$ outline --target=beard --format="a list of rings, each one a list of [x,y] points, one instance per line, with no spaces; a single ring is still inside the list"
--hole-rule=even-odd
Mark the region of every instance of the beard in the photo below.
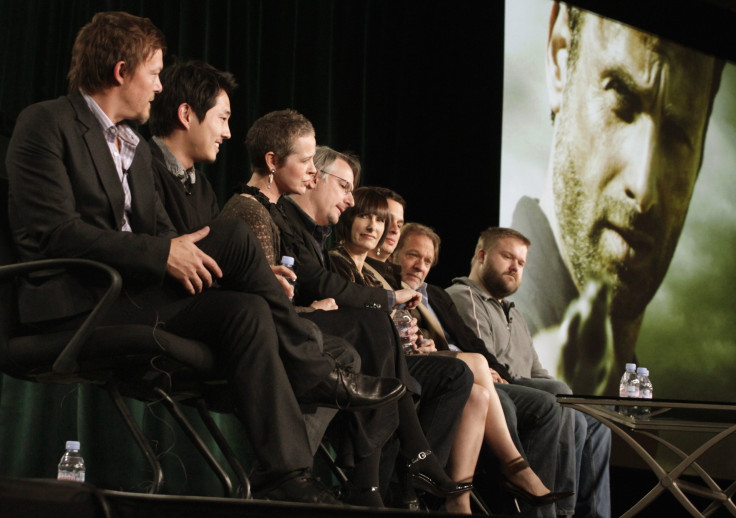
[[[508,272],[501,273],[491,270],[482,269],[481,276],[483,284],[492,296],[499,299],[505,298],[511,295],[517,291],[520,285],[518,274],[513,276],[515,280],[511,280],[505,276]]]
[[[561,252],[566,256],[577,284],[581,289],[591,280],[606,282],[611,288],[611,314],[631,319],[641,316],[659,287],[670,264],[684,221],[685,211],[668,227],[660,207],[656,205],[646,212],[638,212],[631,201],[613,197],[602,190],[592,194],[586,189],[579,170],[575,158],[575,153],[586,153],[574,143],[575,130],[562,114],[558,114],[561,118],[555,134],[553,172],[553,187],[555,210],[561,238]],[[650,237],[645,241],[632,241],[630,233],[627,240],[617,232],[622,229]]]

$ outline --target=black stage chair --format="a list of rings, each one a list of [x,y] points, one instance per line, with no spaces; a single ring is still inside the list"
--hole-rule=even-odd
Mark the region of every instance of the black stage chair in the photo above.
[[[174,335],[161,329],[143,325],[99,326],[99,322],[119,295],[123,281],[116,270],[102,263],[81,259],[54,259],[17,263],[9,228],[7,210],[0,213],[0,372],[20,379],[48,383],[92,383],[105,387],[153,471],[153,479],[149,493],[159,493],[163,483],[162,468],[154,452],[124,400],[123,395],[147,402],[162,402],[190,439],[220,480],[226,495],[250,498],[250,485],[245,471],[209,413],[203,395],[216,396],[219,402],[226,401],[224,384],[215,369],[215,360],[209,348],[203,343]],[[107,291],[82,323],[74,329],[50,332],[24,329],[18,324],[16,284],[21,276],[63,270],[81,276],[102,275],[109,280]],[[193,404],[238,479],[238,487],[234,490],[231,480],[176,404],[177,400]],[[0,199],[7,200],[7,181],[0,178]]]

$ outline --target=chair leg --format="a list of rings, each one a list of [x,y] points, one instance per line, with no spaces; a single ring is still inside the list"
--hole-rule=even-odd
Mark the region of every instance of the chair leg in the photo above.
[[[230,465],[239,481],[239,486],[236,494],[237,498],[252,499],[251,488],[249,479],[245,470],[209,412],[204,399],[198,398],[196,401],[196,407],[202,420]]]
[[[321,442],[318,447],[318,452],[323,458],[326,462],[329,468],[337,479],[342,487],[345,488],[348,482],[348,478],[344,471],[337,465],[334,459],[325,445],[324,442]]]
[[[174,400],[164,391],[159,388],[154,388],[155,392],[159,395],[162,401],[169,412],[176,420],[213,471],[220,480],[226,497],[233,497],[233,488],[230,479],[225,471],[217,461],[212,453],[188,420]]]
[[[115,382],[111,380],[106,383],[107,391],[114,403],[116,407],[147,461],[152,470],[153,476],[152,484],[148,492],[152,494],[156,494],[160,492],[163,484],[163,471],[157,457],[153,451],[147,439],[138,425],[123,398]]]

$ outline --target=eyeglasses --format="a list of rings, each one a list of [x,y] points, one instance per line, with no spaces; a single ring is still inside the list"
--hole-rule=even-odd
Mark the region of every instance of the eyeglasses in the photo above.
[[[344,190],[345,194],[348,195],[352,193],[354,187],[353,187],[352,183],[334,174],[324,171],[319,171],[323,174],[329,175],[334,177],[338,179],[340,187]]]

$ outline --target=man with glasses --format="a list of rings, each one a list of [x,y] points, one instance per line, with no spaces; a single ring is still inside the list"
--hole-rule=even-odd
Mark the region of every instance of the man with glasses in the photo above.
[[[346,209],[354,204],[352,191],[360,176],[360,164],[357,157],[349,153],[340,153],[325,146],[318,146],[314,159],[317,170],[314,187],[302,195],[283,196],[279,202],[285,216],[283,220],[275,220],[281,233],[282,253],[294,256],[297,276],[297,288],[294,301],[299,305],[309,305],[312,301],[332,297],[340,308],[372,308],[390,312],[396,302],[396,293],[390,290],[355,285],[330,271],[327,242],[331,232],[331,225],[335,224]]]
[[[345,179],[336,174],[330,172],[324,171],[320,171],[321,174],[326,175],[332,176],[337,179],[339,185],[344,191],[346,196],[351,195],[354,189],[353,183]]]
[[[299,195],[283,196],[279,202],[288,224],[279,224],[283,251],[295,256],[297,280],[295,302],[306,305],[314,299],[334,298],[340,310],[336,311],[319,311],[302,315],[317,323],[323,331],[330,332],[331,325],[346,325],[356,330],[355,334],[370,345],[378,337],[385,336],[385,326],[389,325],[389,333],[395,335],[390,319],[380,322],[372,314],[377,311],[356,308],[373,308],[391,312],[397,298],[392,290],[358,285],[348,281],[330,270],[328,239],[331,233],[331,226],[337,223],[342,213],[354,204],[352,192],[360,177],[360,162],[352,153],[340,153],[326,146],[317,146],[314,161],[317,172],[314,187]],[[421,397],[417,414],[424,433],[440,463],[444,465],[447,461],[459,418],[472,387],[472,374],[464,363],[454,358],[426,355],[407,365],[403,354],[399,362],[421,389]],[[381,458],[381,489],[385,495],[398,444],[389,442]],[[419,504],[410,488],[402,488],[391,499],[391,505],[416,509]],[[359,343],[351,342],[360,353],[362,349]],[[363,369],[370,360],[363,357]]]

